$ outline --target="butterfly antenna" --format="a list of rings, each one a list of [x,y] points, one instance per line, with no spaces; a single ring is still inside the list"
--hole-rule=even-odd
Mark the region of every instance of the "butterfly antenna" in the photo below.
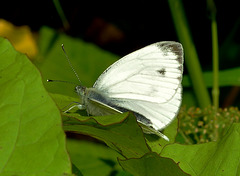
[[[77,78],[80,83],[81,86],[82,84],[79,77],[77,73],[73,67],[67,54],[64,48],[64,46],[62,43],[62,49],[66,57],[69,64],[69,65]],[[62,82],[64,82],[63,80]]]
[[[59,82],[63,83],[74,84],[76,87],[77,85],[77,84],[72,82],[59,80],[55,80],[47,79],[47,82]]]

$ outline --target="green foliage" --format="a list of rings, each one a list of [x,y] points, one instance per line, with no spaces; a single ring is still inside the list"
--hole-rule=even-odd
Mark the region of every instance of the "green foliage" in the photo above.
[[[121,172],[122,170],[117,161],[117,157],[121,156],[116,152],[99,143],[97,144],[98,143],[89,142],[81,140],[67,139],[67,148],[73,164],[79,172],[80,170],[82,174],[83,175],[92,175],[105,176],[111,174],[109,173]]]
[[[221,139],[215,142],[211,142],[197,145],[185,145],[174,143],[176,144],[166,146],[162,152],[160,156],[172,158],[175,162],[179,163],[179,166],[186,172],[193,176],[218,175],[223,175],[234,176],[240,174],[240,168],[239,164],[240,152],[239,148],[240,142],[240,124],[233,124],[226,133]]]
[[[233,123],[239,123],[240,111],[236,108],[232,107],[223,109],[219,108],[216,112],[215,108],[209,107],[204,109],[203,110],[199,108],[193,108],[185,109],[187,108],[182,108],[178,116],[180,121],[179,126],[179,139],[183,138],[184,140],[183,144],[184,143],[188,144],[203,143],[220,140],[228,130]]]
[[[151,176],[163,175],[174,176],[185,176],[189,175],[181,171],[178,167],[173,161],[173,160],[167,158],[159,157],[158,154],[154,153],[147,153],[147,154],[140,158],[134,158],[126,160],[119,160],[120,165],[131,173],[136,176],[142,176],[146,175]]]
[[[135,116],[128,116],[128,113],[121,115],[122,114],[110,116],[88,117],[87,120],[85,115],[81,121],[81,116],[77,117],[69,117],[63,119],[64,123],[63,127],[65,131],[70,131],[72,132],[86,134],[93,137],[103,141],[109,146],[119,153],[125,157],[129,158],[136,157],[141,157],[146,153],[150,151],[150,150],[146,144],[143,134],[140,128],[137,124]]]
[[[53,176],[66,175],[70,175],[71,171],[71,166],[69,158],[65,148],[65,136],[61,126],[61,118],[57,108],[51,98],[43,87],[40,74],[33,64],[28,60],[26,56],[15,51],[8,41],[0,37],[0,90],[1,94],[0,99],[0,154],[0,175],[33,176],[45,176],[49,175]]]
[[[235,67],[235,68],[228,69],[219,71],[219,86],[223,87],[226,86],[240,86],[240,69],[239,67]],[[208,88],[212,88],[213,86],[213,73],[212,71],[208,71],[203,73],[203,77],[205,84]],[[192,83],[189,76],[187,75],[185,75],[183,79],[183,86],[186,87],[191,87],[192,85]]]
[[[61,46],[63,44],[68,55],[74,68],[79,75],[83,85],[88,87],[92,86],[95,81],[102,72],[110,65],[115,61],[116,61],[118,57],[106,51],[101,50],[101,49],[94,45],[89,43],[87,45],[84,41],[74,39],[62,34],[61,35],[51,29],[43,27],[40,31],[39,45],[40,49],[40,53],[38,57],[34,63],[38,68],[42,75],[44,85],[49,92],[62,94],[75,97],[76,95],[74,91],[75,85],[66,84],[60,83],[50,83],[45,80],[52,79],[63,80],[75,83],[76,84],[80,84],[69,66],[66,57],[63,52]]]

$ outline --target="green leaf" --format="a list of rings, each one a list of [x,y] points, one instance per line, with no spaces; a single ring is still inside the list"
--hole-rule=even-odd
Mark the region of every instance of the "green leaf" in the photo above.
[[[239,163],[240,157],[240,152],[239,148],[240,144],[240,124],[233,124],[226,134],[222,139],[216,142],[211,142],[203,144],[197,145],[187,145],[175,144],[167,146],[162,151],[161,156],[166,157],[172,158],[176,163],[179,163],[179,166],[187,173],[194,176],[217,175],[223,175],[234,176],[240,174],[240,167]]]
[[[150,151],[146,143],[143,133],[141,129],[137,124],[136,119],[133,115],[128,113],[123,113],[125,114],[120,114],[108,116],[88,117],[81,116],[77,117],[64,117],[64,127],[63,125],[64,130],[89,135],[93,137],[103,141],[110,147],[118,152],[126,158],[139,157],[143,156],[146,153]]]
[[[163,139],[164,138],[159,138],[158,136],[150,134],[151,135],[147,134],[145,135],[147,143],[153,152],[160,153],[162,149],[163,149],[165,145],[174,143],[177,134],[178,124],[178,118],[175,118],[171,124],[164,129],[164,135],[166,135],[169,139],[170,140],[169,142]]]
[[[238,67],[236,68],[228,69],[224,70],[220,70],[219,73],[219,86],[223,87],[224,86],[239,86],[240,84],[240,67]],[[211,72],[204,72],[203,75],[204,81],[206,86],[208,87],[212,87],[213,83],[213,73]],[[187,75],[183,77],[183,86],[186,87],[191,87],[192,85],[191,80],[190,82],[190,77]]]
[[[55,104],[43,87],[41,77],[38,71],[25,55],[16,52],[7,40],[0,38],[0,90],[1,94],[0,99],[0,154],[0,175],[22,175],[26,176],[30,175],[41,176],[49,175],[53,176],[66,175],[71,175],[71,165],[65,147],[65,136],[61,126],[62,125],[59,112]]]
[[[73,164],[72,165],[72,172],[77,176],[83,176],[82,172]]]
[[[189,174],[186,174],[179,168],[177,164],[173,162],[173,160],[166,158],[161,157],[155,153],[153,152],[152,152],[145,155],[141,158],[130,159],[126,160],[119,160],[120,165],[126,170],[131,173],[135,176],[157,176],[161,175],[176,176],[186,176]]]
[[[67,141],[67,146],[72,163],[81,171],[84,176],[90,176],[94,175],[101,176],[111,175],[111,173],[123,172],[117,161],[117,157],[121,156],[116,152],[105,145],[97,143],[89,142],[81,140],[77,140],[69,139]]]

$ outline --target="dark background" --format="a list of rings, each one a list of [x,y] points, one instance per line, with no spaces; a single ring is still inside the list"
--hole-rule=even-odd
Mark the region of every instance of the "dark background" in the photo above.
[[[60,3],[67,18],[70,24],[70,29],[65,32],[72,36],[81,38],[87,41],[93,42],[108,50],[120,55],[124,55],[135,49],[157,41],[172,40],[178,40],[175,32],[167,0],[162,0],[157,1],[151,0],[105,1],[87,1],[61,0]],[[62,23],[54,5],[53,1],[28,1],[27,3],[23,1],[5,1],[1,6],[0,17],[9,21],[17,25],[29,25],[33,31],[38,31],[41,26],[46,25],[59,30],[62,28]],[[183,1],[183,3],[191,32],[201,60],[204,64],[211,65],[211,25],[206,1],[201,0],[195,1]],[[240,17],[238,1],[229,0],[231,1],[216,1],[218,29],[219,35],[219,41],[220,49],[235,27],[239,30]],[[112,25],[117,28],[117,32],[108,33],[105,40],[101,39],[101,36],[108,27]],[[240,44],[240,34],[236,32],[232,41]]]

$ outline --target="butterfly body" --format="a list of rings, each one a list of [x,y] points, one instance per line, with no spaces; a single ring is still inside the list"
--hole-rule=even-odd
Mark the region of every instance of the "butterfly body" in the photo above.
[[[183,69],[183,49],[181,44],[176,42],[159,42],[143,48],[127,55],[116,62],[109,67],[103,72],[95,83],[92,88],[85,88],[77,85],[76,90],[81,100],[79,107],[81,109],[86,108],[87,112],[92,115],[107,115],[131,111],[135,113],[138,121],[146,132],[158,134],[158,135],[166,139],[168,138],[159,132],[159,131],[165,128],[176,116],[180,108],[182,96],[182,87],[181,85]]]
[[[90,114],[96,116],[110,115],[120,113],[122,113],[128,111],[124,109],[117,106],[106,94],[101,92],[94,88],[88,88],[87,87],[85,96],[81,98],[86,99],[83,101],[87,102],[86,109],[89,115]]]

